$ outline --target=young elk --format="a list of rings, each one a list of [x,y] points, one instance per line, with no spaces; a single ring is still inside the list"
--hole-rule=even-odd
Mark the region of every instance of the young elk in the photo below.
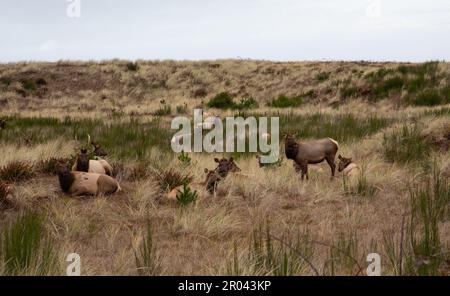
[[[214,157],[214,161],[219,164],[218,165],[215,170],[209,170],[205,168],[205,172],[207,175],[205,182],[207,191],[212,194],[216,191],[218,183],[227,177],[228,173],[240,172],[241,170],[234,161],[233,157],[228,159],[226,158],[219,159]]]
[[[338,165],[338,171],[341,172],[344,177],[351,177],[358,176],[360,173],[360,167],[352,161],[352,158],[347,158],[343,157],[340,155],[338,155],[339,162]]]
[[[308,180],[308,164],[317,164],[326,160],[331,169],[332,178],[335,176],[335,156],[339,147],[338,142],[330,138],[307,141],[296,141],[294,137],[290,135],[286,135],[285,140],[285,152],[287,159],[293,159],[296,171],[300,171],[302,180],[303,180],[305,175]]]
[[[73,196],[91,195],[95,196],[101,194],[112,194],[117,192],[121,190],[119,183],[113,178],[109,176],[102,174],[81,172],[75,171],[71,171],[69,166],[62,166],[59,171],[58,174],[60,186],[63,192]]]
[[[216,190],[219,182],[227,177],[228,173],[241,171],[234,161],[232,157],[229,159],[225,158],[219,159],[214,157],[214,161],[219,164],[216,169],[212,170],[205,169],[206,178],[204,182],[193,182],[189,184],[189,188],[196,190],[201,190],[206,187],[207,192],[213,195]],[[168,193],[167,198],[170,199],[175,200],[176,196],[179,191],[183,190],[183,184],[173,189]]]
[[[89,156],[87,152],[87,149],[81,149],[81,153],[79,154],[75,163],[72,168],[72,171],[86,172],[93,173],[103,174],[105,175],[112,176],[113,170],[112,166],[105,160],[101,159],[102,160],[95,160],[89,159]]]

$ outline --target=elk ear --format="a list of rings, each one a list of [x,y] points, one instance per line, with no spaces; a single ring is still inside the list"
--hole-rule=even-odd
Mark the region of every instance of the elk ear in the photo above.
[[[234,161],[233,157],[230,157],[229,161],[232,162]]]
[[[338,158],[338,159],[342,160],[342,157],[339,153]]]
[[[209,171],[206,167],[204,170],[205,173],[208,173]]]
[[[221,161],[217,158],[214,158],[214,160],[217,164],[218,163]]]

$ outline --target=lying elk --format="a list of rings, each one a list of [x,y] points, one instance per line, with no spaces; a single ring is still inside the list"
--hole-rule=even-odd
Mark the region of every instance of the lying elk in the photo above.
[[[69,166],[62,166],[58,173],[59,181],[62,191],[73,196],[91,195],[108,194],[112,194],[122,190],[117,180],[109,176],[102,174],[81,172],[75,171],[71,171]]]
[[[204,188],[209,192],[207,193],[213,194],[216,190],[219,182],[227,177],[228,173],[240,172],[241,170],[235,163],[232,157],[229,159],[225,158],[219,159],[214,157],[214,161],[219,164],[216,169],[212,170],[205,169],[206,178],[204,182],[193,182],[189,184],[190,189],[200,190]],[[183,190],[183,184],[175,188],[168,193],[168,199],[176,199],[177,193]]]
[[[113,168],[107,161],[102,159],[98,160],[94,160],[90,159],[86,149],[81,149],[81,153],[77,157],[76,161],[72,168],[72,171],[85,172],[101,174],[112,176],[113,172]]]
[[[307,179],[309,179],[308,174],[308,164],[317,164],[326,160],[331,169],[332,178],[335,176],[335,156],[339,147],[338,142],[330,138],[306,141],[296,141],[294,137],[290,135],[286,135],[285,140],[285,152],[287,159],[291,159],[295,162],[294,166],[296,170],[301,172],[301,177],[303,181],[305,174]]]
[[[338,155],[339,162],[338,165],[338,171],[342,173],[344,177],[350,177],[359,176],[360,172],[360,167],[352,161],[352,158],[347,158],[343,157],[340,155]]]

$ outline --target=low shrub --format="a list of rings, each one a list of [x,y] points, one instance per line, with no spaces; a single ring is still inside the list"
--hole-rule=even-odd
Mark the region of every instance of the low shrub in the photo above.
[[[235,104],[233,100],[233,97],[227,92],[222,92],[217,95],[208,101],[207,106],[211,108],[226,109],[230,109],[234,108]]]
[[[299,97],[289,97],[285,95],[281,95],[276,98],[272,100],[269,104],[270,107],[281,108],[297,107],[303,104],[303,98],[298,96]]]
[[[6,181],[9,182],[16,182],[26,180],[31,178],[35,175],[34,174],[33,166],[29,163],[22,161],[20,161],[16,160],[9,163],[0,168],[0,180]]]
[[[197,191],[192,191],[188,185],[187,184],[183,184],[183,190],[178,192],[176,196],[177,204],[182,207],[185,207],[192,203],[195,203],[198,197]]]

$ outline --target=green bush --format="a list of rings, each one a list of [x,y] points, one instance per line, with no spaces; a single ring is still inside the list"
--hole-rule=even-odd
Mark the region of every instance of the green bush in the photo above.
[[[413,101],[414,105],[423,106],[434,106],[442,104],[449,103],[450,101],[443,97],[439,91],[435,89],[430,89],[432,90],[426,90],[417,95],[417,96]]]
[[[217,95],[208,101],[207,106],[211,108],[226,109],[233,109],[235,105],[233,98],[228,92],[222,92]]]
[[[330,73],[328,72],[321,72],[316,75],[316,80],[319,82],[323,82],[329,79],[330,75]]]
[[[34,81],[30,79],[25,79],[21,80],[22,87],[26,90],[33,91],[34,91],[38,88],[37,87]]]
[[[405,103],[417,105],[430,106],[450,103],[447,87],[441,88],[440,83],[448,74],[439,72],[439,62],[428,62],[423,64],[413,65],[402,65],[395,69],[386,69],[382,68],[375,72],[366,75],[366,79],[369,83],[368,87],[371,100],[388,98],[393,92],[407,91]]]
[[[276,98],[272,100],[269,104],[270,107],[281,108],[297,107],[303,104],[303,99],[300,97],[289,97],[285,95],[281,95]]]
[[[182,164],[184,166],[189,166],[191,163],[191,159],[189,155],[183,151],[178,155],[178,159]]]
[[[176,196],[177,202],[177,204],[181,206],[181,207],[185,207],[192,203],[195,203],[198,197],[197,191],[192,191],[186,183],[184,184],[183,185],[183,190],[178,192]]]
[[[241,110],[250,109],[258,107],[258,103],[257,102],[254,98],[250,97],[241,99],[239,103],[235,103],[233,97],[227,92],[222,92],[217,95],[210,100],[207,104],[208,107],[222,109],[226,109]]]
[[[250,97],[251,98],[245,98],[240,100],[240,102],[234,105],[233,108],[234,109],[240,110],[257,108],[258,107],[258,103],[257,102],[254,98]]]

